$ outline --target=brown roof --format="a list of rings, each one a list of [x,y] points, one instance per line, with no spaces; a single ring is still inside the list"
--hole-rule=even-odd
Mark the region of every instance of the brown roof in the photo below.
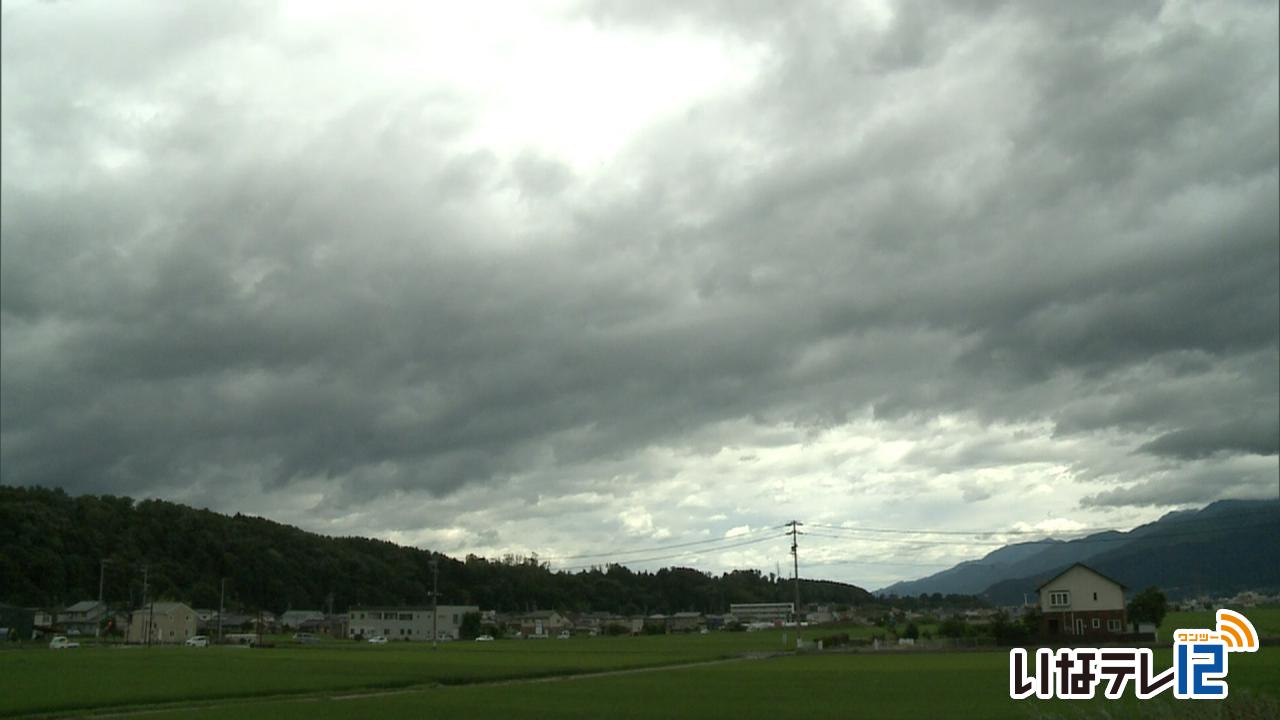
[[[1076,562],[1037,586],[1036,590],[1038,591],[1078,566],[1118,586],[1123,590],[1129,589],[1124,584],[1080,562]]]

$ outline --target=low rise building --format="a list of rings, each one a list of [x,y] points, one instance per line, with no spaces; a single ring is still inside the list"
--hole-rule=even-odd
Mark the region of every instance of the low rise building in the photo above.
[[[107,606],[103,603],[92,600],[78,602],[66,608],[57,615],[57,623],[68,635],[76,635],[97,636],[101,622],[107,617]]]
[[[289,610],[279,615],[279,624],[281,628],[288,630],[295,630],[301,628],[303,624],[308,621],[319,621],[325,619],[325,614],[318,610]]]
[[[784,603],[735,603],[730,605],[730,614],[736,617],[738,621],[744,624],[761,623],[769,623],[780,624],[792,619],[794,615],[794,603],[786,602]]]
[[[348,614],[348,637],[355,638],[384,637],[389,641],[401,640],[408,641],[432,641],[433,620],[431,607],[409,607],[353,607]],[[459,639],[463,618],[467,613],[479,613],[478,606],[442,605],[436,609],[434,625],[438,639]]]
[[[572,625],[569,619],[554,610],[539,610],[509,616],[506,622],[508,629],[515,630],[527,637],[542,637],[556,635],[561,631],[571,629]]]
[[[667,630],[670,632],[695,632],[705,626],[705,620],[701,612],[678,612],[669,616],[667,620]]]
[[[196,612],[184,603],[176,602],[154,602],[133,612],[128,627],[127,642],[138,644],[180,644],[198,633]]]

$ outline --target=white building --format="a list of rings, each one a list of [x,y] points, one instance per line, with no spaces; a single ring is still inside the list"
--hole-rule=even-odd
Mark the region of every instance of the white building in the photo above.
[[[348,637],[355,638],[385,637],[389,641],[403,640],[410,641],[430,641],[432,637],[432,607],[355,607],[350,610],[349,619]],[[464,615],[468,613],[479,613],[479,606],[443,606],[438,606],[435,624],[439,639],[458,639]]]
[[[784,603],[735,603],[730,605],[730,613],[744,624],[759,623],[781,623],[791,620],[794,616],[794,603],[788,602]]]
[[[187,605],[177,602],[154,602],[133,612],[130,622],[127,637],[127,642],[136,644],[145,643],[180,644],[197,634],[197,617],[195,611]]]

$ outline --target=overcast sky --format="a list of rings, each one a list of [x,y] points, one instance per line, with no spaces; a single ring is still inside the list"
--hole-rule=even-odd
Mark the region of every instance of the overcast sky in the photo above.
[[[559,566],[690,553],[634,567],[787,568],[789,543],[764,530],[790,520],[855,528],[1045,530],[1128,526],[1221,498],[1275,498],[1280,484],[1280,219],[1276,2],[630,2],[84,2],[3,2],[0,482],[169,500],[270,518],[324,533],[369,535],[457,554],[539,553]],[[812,530],[801,542],[802,574],[877,587],[982,554],[1010,536],[947,537]],[[647,549],[733,537],[667,552]]]

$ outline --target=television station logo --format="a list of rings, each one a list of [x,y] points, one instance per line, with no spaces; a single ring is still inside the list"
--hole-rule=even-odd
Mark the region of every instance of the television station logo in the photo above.
[[[1251,623],[1243,614],[1220,608],[1216,614],[1216,629],[1179,629],[1175,631],[1173,665],[1162,672],[1156,673],[1150,648],[1063,648],[1056,650],[1041,647],[1035,651],[1034,675],[1030,674],[1027,650],[1019,647],[1010,651],[1009,689],[1011,699],[1023,699],[1033,696],[1042,699],[1093,699],[1103,681],[1103,696],[1109,699],[1120,699],[1131,682],[1136,697],[1142,700],[1150,699],[1172,688],[1175,698],[1203,700],[1227,698],[1228,693],[1227,676],[1230,653],[1255,653],[1259,646],[1258,634]]]

